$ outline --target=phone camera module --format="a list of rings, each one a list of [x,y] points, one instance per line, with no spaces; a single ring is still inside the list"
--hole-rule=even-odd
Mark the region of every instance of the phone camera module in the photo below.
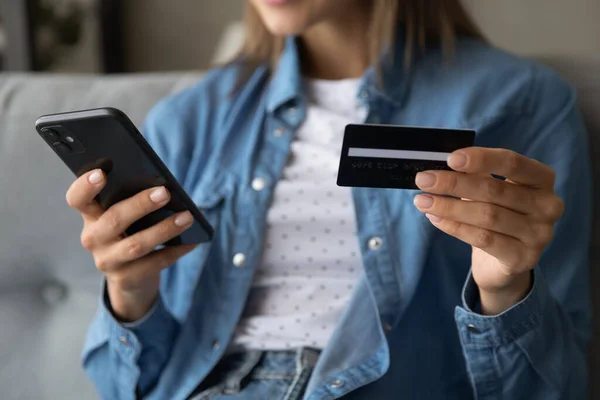
[[[78,138],[75,132],[62,125],[43,127],[40,131],[42,136],[60,155],[75,154],[79,154],[85,152],[85,148],[82,142]]]
[[[49,128],[45,128],[41,130],[41,132],[44,138],[48,141],[53,143],[59,141],[60,139],[60,135],[54,130]]]
[[[72,150],[71,147],[67,144],[62,142],[58,142],[53,144],[54,149],[60,154],[64,155],[69,154],[73,151]]]

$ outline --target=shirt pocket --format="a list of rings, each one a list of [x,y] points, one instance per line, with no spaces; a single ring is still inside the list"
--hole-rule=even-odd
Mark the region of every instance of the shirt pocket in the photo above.
[[[194,199],[194,202],[205,218],[216,231],[217,226],[219,222],[219,217],[223,207],[222,206],[224,202],[225,196],[221,194],[212,192],[210,195],[196,199],[198,200]]]
[[[222,216],[226,211],[226,201],[231,198],[234,185],[231,178],[227,177],[221,179],[217,179],[197,186],[190,193],[190,197],[207,220],[214,229],[214,237],[216,238],[219,231],[219,226],[222,221]]]

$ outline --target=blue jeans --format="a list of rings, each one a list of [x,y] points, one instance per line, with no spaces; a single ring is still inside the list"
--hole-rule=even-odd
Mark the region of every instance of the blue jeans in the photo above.
[[[281,400],[301,400],[310,376],[319,354],[316,350],[305,348],[288,351],[251,351],[225,356],[195,391],[189,400],[253,400],[258,399]]]

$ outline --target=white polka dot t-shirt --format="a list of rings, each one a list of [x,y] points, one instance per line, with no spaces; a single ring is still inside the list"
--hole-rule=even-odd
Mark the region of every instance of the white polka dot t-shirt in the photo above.
[[[336,180],[344,129],[347,124],[364,122],[366,110],[356,101],[359,79],[338,81],[305,80],[306,91],[309,97],[306,119],[297,132],[291,146],[288,162],[275,189],[273,200],[267,218],[268,223],[262,260],[256,272],[246,308],[235,334],[232,348],[279,350],[300,347],[324,348],[362,272],[362,264],[356,232],[356,223],[350,189],[336,186]]]

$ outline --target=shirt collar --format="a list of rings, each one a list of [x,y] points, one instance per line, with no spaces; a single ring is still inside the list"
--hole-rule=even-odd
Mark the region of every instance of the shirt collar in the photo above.
[[[267,110],[272,113],[282,106],[289,103],[299,104],[305,100],[305,94],[303,89],[301,67],[297,41],[297,37],[290,36],[286,38],[286,42],[276,70],[273,75],[269,86],[267,98]],[[392,62],[384,62],[382,66],[383,88],[379,84],[378,75],[375,67],[371,66],[362,77],[358,95],[361,101],[368,103],[369,98],[378,98],[393,105],[399,105],[406,90],[406,71],[403,63],[404,47],[404,36],[403,29],[399,29],[395,42],[394,55]],[[384,52],[382,59],[386,56]]]
[[[269,112],[273,112],[280,107],[289,102],[294,100],[298,101],[304,98],[301,69],[298,48],[295,37],[290,36],[286,38],[285,46],[278,62],[277,68],[271,80],[268,93],[267,104],[267,108]]]

